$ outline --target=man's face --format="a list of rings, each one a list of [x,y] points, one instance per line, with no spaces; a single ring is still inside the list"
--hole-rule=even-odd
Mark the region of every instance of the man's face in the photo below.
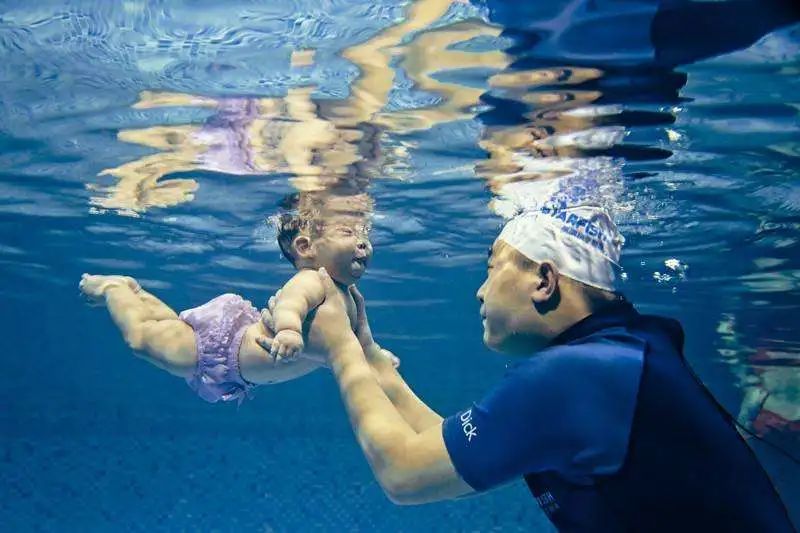
[[[313,241],[316,253],[316,263],[320,266],[324,266],[334,280],[345,285],[350,285],[358,281],[365,271],[372,256],[372,247],[368,237],[368,229],[362,218],[358,217],[339,215],[327,220],[320,236]]]
[[[477,297],[481,304],[480,310],[484,331],[484,343],[493,350],[508,353],[528,354],[541,348],[548,342],[547,331],[541,315],[535,309],[532,298],[539,282],[539,278],[532,263],[513,247],[498,239],[490,251],[487,278],[477,292]]]

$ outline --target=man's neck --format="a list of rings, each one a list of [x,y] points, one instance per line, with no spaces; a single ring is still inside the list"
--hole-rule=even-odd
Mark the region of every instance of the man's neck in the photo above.
[[[586,300],[575,295],[564,295],[558,307],[552,311],[549,318],[550,332],[549,336],[551,341],[576,324],[580,322],[592,314],[593,312]]]

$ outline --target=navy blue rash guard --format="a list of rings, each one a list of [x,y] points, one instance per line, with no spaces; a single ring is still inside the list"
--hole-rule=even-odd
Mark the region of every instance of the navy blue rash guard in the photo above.
[[[629,304],[621,302],[589,317],[564,332],[546,349],[510,368],[500,383],[469,408],[446,419],[443,425],[444,442],[458,474],[478,492],[524,477],[537,501],[560,531],[692,531],[705,529],[723,531],[793,531],[785,509],[758,461],[737,432],[731,420],[687,367],[682,357],[683,333],[677,321],[641,315]]]

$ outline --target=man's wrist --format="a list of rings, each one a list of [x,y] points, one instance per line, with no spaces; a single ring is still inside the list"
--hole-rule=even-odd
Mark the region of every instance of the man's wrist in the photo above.
[[[364,354],[364,350],[355,335],[345,335],[328,346],[329,357],[332,363],[336,362],[345,358],[349,355],[356,354]]]
[[[380,346],[374,340],[367,344],[363,345],[362,344],[364,353],[367,359],[371,361],[375,361],[379,360],[384,357]]]

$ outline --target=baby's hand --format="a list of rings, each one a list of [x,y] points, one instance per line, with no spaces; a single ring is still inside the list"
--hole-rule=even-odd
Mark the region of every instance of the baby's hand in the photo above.
[[[287,329],[277,333],[272,341],[270,353],[276,363],[279,360],[286,362],[295,358],[303,351],[304,343],[301,333]]]
[[[134,292],[138,292],[141,288],[136,280],[128,276],[112,275],[91,275],[84,273],[79,284],[79,288],[84,296],[91,300],[89,301],[99,302],[104,296],[107,289],[113,286],[126,285]]]

